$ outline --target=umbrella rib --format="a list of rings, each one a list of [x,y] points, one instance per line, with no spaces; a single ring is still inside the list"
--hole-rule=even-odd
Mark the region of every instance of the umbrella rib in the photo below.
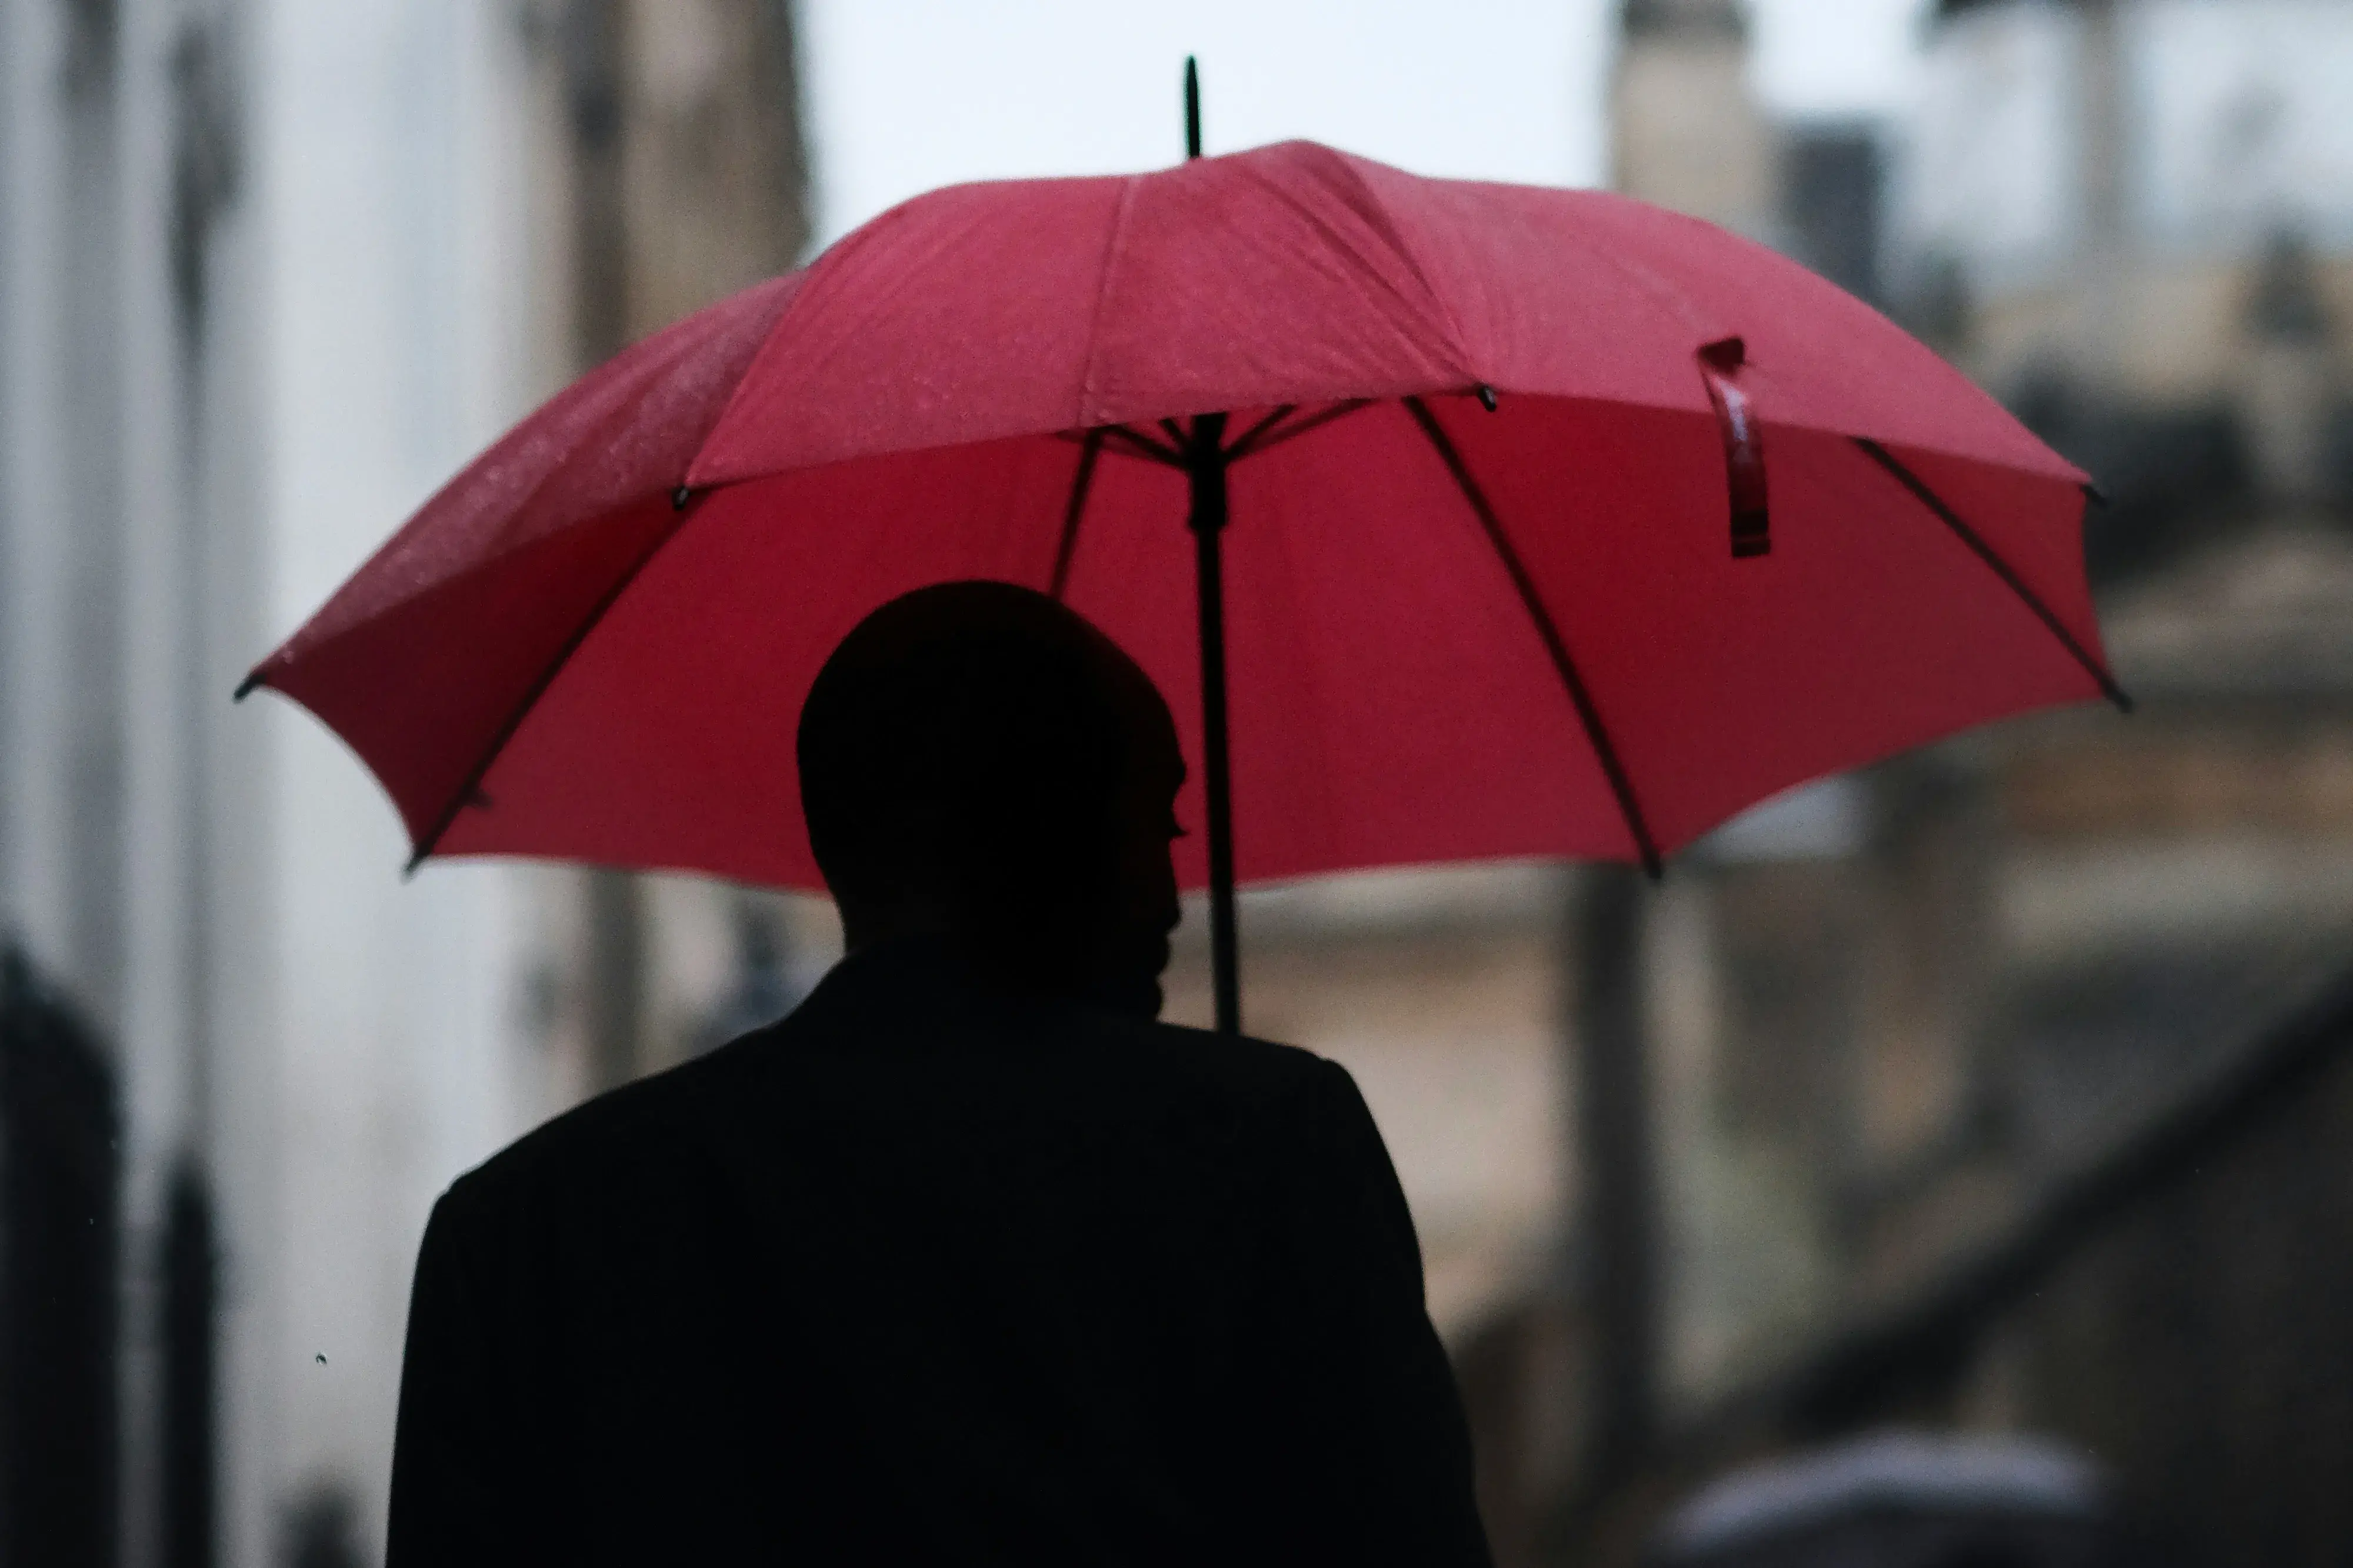
[[[1229,461],[1247,453],[1257,440],[1269,430],[1295,411],[1297,405],[1286,404],[1275,407],[1226,448],[1226,456]]]
[[[1372,405],[1377,399],[1359,398],[1342,401],[1261,437],[1259,427],[1253,427],[1228,454],[1229,460],[1263,452]]]
[[[1082,446],[1069,496],[1050,580],[1050,595],[1057,601],[1063,599],[1080,528],[1088,500],[1093,473],[1105,437],[1103,427],[1089,431]]]
[[[1606,776],[1645,872],[1654,879],[1662,875],[1662,858],[1627,772],[1605,726],[1590,691],[1569,652],[1565,640],[1486,497],[1451,441],[1421,398],[1409,395],[1401,400],[1440,458],[1479,521],[1537,629]]]
[[[2103,696],[2123,712],[2132,712],[2134,705],[2130,697],[2007,561],[1922,480],[1876,440],[1860,436],[1851,438],[1868,456],[1935,515],[2017,595],[2096,684]]]
[[[1171,467],[1184,468],[1182,454],[1176,448],[1124,425],[1093,427],[1088,434],[1099,430],[1106,437],[1118,442],[1134,455]],[[1085,438],[1076,433],[1065,432],[1063,439],[1081,440]]]
[[[575,653],[654,557],[678,533],[709,491],[680,488],[683,500],[675,501],[670,523],[659,531],[570,634],[509,715],[426,835],[417,843],[403,874],[411,876],[434,852],[462,810],[482,800],[481,785],[490,769]]]

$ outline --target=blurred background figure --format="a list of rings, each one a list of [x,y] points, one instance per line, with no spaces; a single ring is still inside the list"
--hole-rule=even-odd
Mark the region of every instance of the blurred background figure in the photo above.
[[[0,1563],[314,1564],[377,1557],[406,1281],[428,1203],[454,1174],[551,1112],[785,1011],[839,951],[828,906],[737,888],[549,867],[430,867],[404,887],[395,817],[324,733],[285,709],[225,701],[238,676],[473,449],[588,363],[935,183],[1175,162],[1178,62],[1203,56],[1211,152],[1303,133],[1430,174],[1616,185],[1786,249],[1926,336],[2101,483],[2091,547],[2114,665],[2143,711],[2049,714],[1812,786],[1730,826],[1649,889],[1617,873],[1533,865],[1375,874],[1244,895],[1252,1027],[1340,1058],[1364,1086],[1416,1209],[1437,1317],[1473,1407],[1490,1533],[1505,1563],[1635,1563],[1678,1505],[1736,1466],[1883,1428],[2030,1435],[2102,1468],[2110,1505],[2189,1563],[2337,1563],[2352,1545],[2353,1063],[2353,6],[2332,0],[1517,0],[1474,6],[1212,3],[1176,12],[825,0],[0,0]],[[1171,1018],[1208,1018],[1198,912],[1169,981]]]
[[[2126,1561],[2106,1521],[2101,1481],[2088,1462],[2052,1445],[2017,1438],[1942,1438],[1888,1431],[1793,1458],[1745,1468],[1709,1486],[1669,1517],[1648,1557],[1659,1568],[2099,1568]]]

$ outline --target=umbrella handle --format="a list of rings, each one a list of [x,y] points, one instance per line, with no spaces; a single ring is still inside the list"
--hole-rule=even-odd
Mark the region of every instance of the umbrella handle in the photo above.
[[[1228,518],[1227,455],[1223,446],[1226,414],[1197,416],[1185,448],[1190,491],[1189,526],[1195,537],[1203,731],[1203,757],[1210,892],[1211,941],[1216,1026],[1219,1034],[1239,1035],[1240,1021],[1232,837],[1221,536]]]

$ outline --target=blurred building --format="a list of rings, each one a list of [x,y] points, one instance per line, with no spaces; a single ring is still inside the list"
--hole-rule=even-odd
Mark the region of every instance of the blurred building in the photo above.
[[[1764,114],[1748,83],[1749,20],[1741,0],[1629,0],[1619,8],[1619,47],[1611,87],[1611,165],[1614,188],[1714,222],[1752,238],[1771,240],[1782,217],[1778,194],[1782,131]]]
[[[2320,0],[1949,0],[1925,20],[1925,92],[1889,125],[1773,123],[1746,96],[1728,5],[1628,4],[1617,105],[1621,183],[1635,193],[1766,238],[1900,314],[2085,467],[2110,504],[2088,520],[2093,567],[2115,670],[2140,701],[2133,718],[2091,709],[2010,723],[1818,786],[1761,808],[1687,855],[1647,904],[1642,1029],[1650,1063],[1662,1255],[1656,1453],[1703,1468],[1668,1471],[1578,1446],[1603,1384],[1590,1304],[1500,1310],[1466,1355],[1510,1550],[1628,1560],[1649,1516],[1704,1472],[1694,1433],[1744,1431],[1752,1447],[1894,1418],[2063,1435],[2109,1464],[2126,1508],[2195,1561],[2335,1561],[2343,1547],[2342,1476],[2284,1457],[2330,1444],[2353,1418],[2353,1374],[2332,1348],[2352,1213],[2325,1152],[2351,1131],[2336,1077],[2220,1131],[2293,1020],[2353,953],[2353,10]]]
[[[1950,342],[1968,368],[2096,473],[2114,503],[2094,561],[2105,574],[2176,547],[2253,494],[2285,506],[2340,503],[2353,483],[2353,136],[2341,108],[2353,70],[2353,14],[2330,0],[2117,0],[2047,5],[1945,0],[1931,20],[1923,99],[1896,183],[1892,258],[1904,306]]]
[[[14,949],[0,992],[0,1118],[78,1119],[57,1149],[111,1165],[87,1173],[87,1232],[115,1238],[95,1296],[119,1327],[101,1375],[120,1394],[107,1411],[17,1409],[66,1385],[10,1360],[11,1426],[53,1434],[0,1454],[0,1549],[8,1562],[354,1563],[378,1556],[408,1275],[428,1204],[454,1174],[583,1092],[694,1043],[731,1009],[776,1007],[799,980],[768,906],[550,870],[434,865],[405,885],[397,819],[332,736],[273,699],[230,707],[237,679],[462,461],[548,390],[634,336],[796,258],[807,234],[788,8],[759,0],[520,0],[303,5],[268,0],[0,0],[0,942]],[[17,1352],[72,1258],[45,1258],[19,1205],[0,1242],[0,1360]],[[71,1488],[47,1513],[88,1525],[61,1556],[19,1528],[26,1497]],[[623,1005],[585,984],[617,973]]]
[[[542,280],[533,330],[543,392],[552,390],[638,339],[740,289],[794,267],[809,239],[807,156],[801,132],[790,9],[782,0],[700,0],[678,5],[642,0],[532,0],[517,13],[535,47],[533,274]],[[829,907],[681,879],[541,868],[529,871],[533,1025],[553,1058],[565,1064],[566,1100],[612,1087],[785,1012],[839,948]]]

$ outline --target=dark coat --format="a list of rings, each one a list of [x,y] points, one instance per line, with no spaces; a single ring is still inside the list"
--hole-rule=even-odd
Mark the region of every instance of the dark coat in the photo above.
[[[786,1021],[562,1116],[457,1182],[434,1210],[415,1279],[393,1479],[389,1568],[615,1563],[1484,1563],[1467,1435],[1447,1363],[1427,1317],[1412,1222],[1377,1130],[1346,1072],[1304,1051],[979,991],[941,950],[914,942],[848,960]]]

